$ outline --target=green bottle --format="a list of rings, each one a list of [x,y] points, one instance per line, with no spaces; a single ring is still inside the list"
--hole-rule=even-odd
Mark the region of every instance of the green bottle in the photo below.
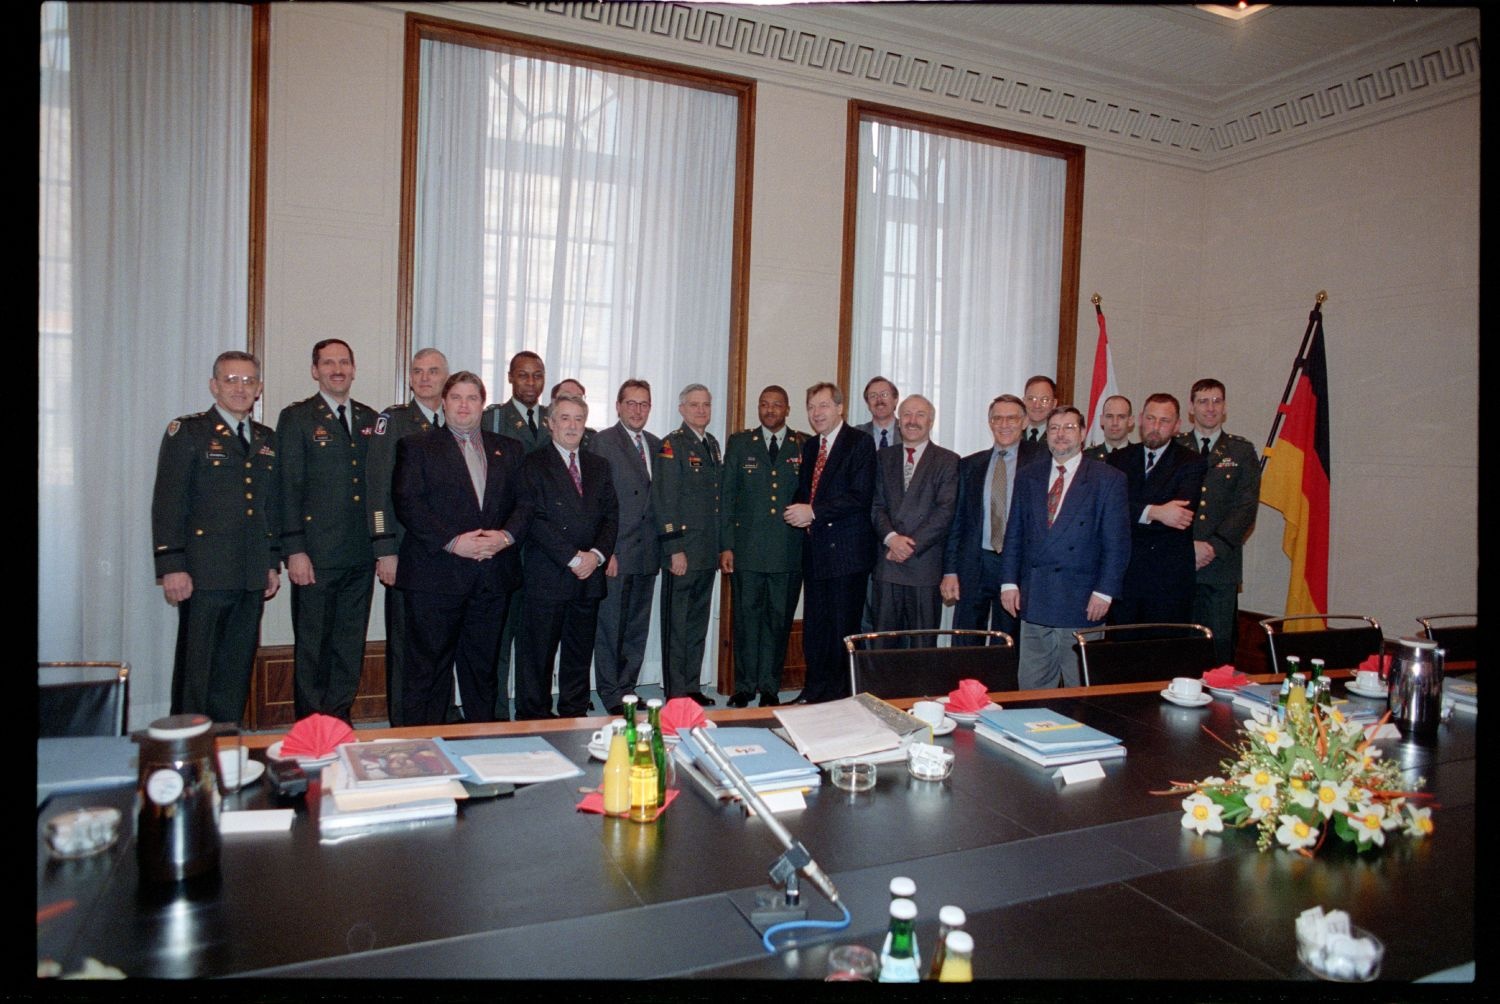
[[[647,701],[648,716],[651,727],[651,747],[658,774],[658,804],[665,804],[665,796],[667,780],[667,767],[665,746],[660,723],[661,698],[652,698]]]
[[[636,716],[639,699],[635,694],[625,696],[622,700],[627,748],[633,753],[637,740],[637,721]]]
[[[900,898],[890,902],[890,948],[882,953],[879,982],[920,982],[919,966],[915,956],[914,922],[917,910],[914,903],[910,899]]]

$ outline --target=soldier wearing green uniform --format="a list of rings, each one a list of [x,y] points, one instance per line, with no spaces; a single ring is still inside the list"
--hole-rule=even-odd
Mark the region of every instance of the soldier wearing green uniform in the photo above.
[[[1192,527],[1197,568],[1192,620],[1213,630],[1216,656],[1222,664],[1234,661],[1238,593],[1242,576],[1242,546],[1253,529],[1258,508],[1261,468],[1254,443],[1221,429],[1226,413],[1224,384],[1212,378],[1199,380],[1192,385],[1190,418],[1194,427],[1177,439],[1180,444],[1202,455],[1208,465]]]
[[[293,586],[292,613],[295,642],[294,695],[296,718],[318,713],[349,720],[359,683],[372,594],[374,557],[369,529],[368,449],[376,417],[372,409],[348,396],[356,372],[352,349],[340,339],[326,339],[315,344],[311,371],[320,393],[282,409],[275,434],[281,454],[282,550]]]
[[[167,601],[179,609],[179,624],[171,689],[171,714],[202,713],[219,722],[239,722],[246,704],[264,601],[278,592],[280,555],[279,488],[276,479],[277,452],[274,431],[249,417],[261,389],[259,360],[246,352],[223,352],[215,362],[209,387],[216,407],[169,422],[160,450],[152,506],[155,569]]]
[[[716,703],[702,692],[699,684],[714,578],[719,566],[720,488],[721,456],[717,442],[707,431],[712,411],[711,393],[701,384],[690,384],[679,394],[679,411],[685,422],[663,439],[657,456],[652,491],[663,554],[663,568],[670,572],[662,586],[661,615],[664,684],[668,698],[687,696],[705,707]]]
[[[790,401],[784,388],[772,384],[761,392],[758,403],[759,426],[729,436],[723,470],[720,570],[733,577],[734,693],[728,703],[730,707],[743,708],[758,694],[760,706],[777,706],[788,640],[801,588],[801,555],[804,532],[785,523],[783,510],[799,483],[804,434],[785,427]]]
[[[1112,395],[1104,401],[1098,424],[1103,441],[1082,451],[1086,458],[1104,461],[1110,453],[1131,445],[1129,437],[1134,428],[1133,406],[1129,399],[1121,395]],[[1089,437],[1094,439],[1094,431],[1091,427]]]
[[[396,588],[398,553],[405,530],[395,513],[391,494],[398,443],[405,436],[443,426],[442,391],[449,374],[447,359],[438,349],[424,348],[413,356],[408,379],[413,396],[409,403],[393,404],[377,417],[369,448],[368,473],[370,492],[370,534],[376,562],[376,575],[384,586],[386,694],[389,722],[391,726],[403,726],[404,637],[405,602]]]

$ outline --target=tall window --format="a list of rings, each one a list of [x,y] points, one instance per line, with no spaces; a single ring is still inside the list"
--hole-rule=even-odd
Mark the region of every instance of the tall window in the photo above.
[[[1040,141],[1026,148],[1004,133],[877,112],[856,105],[852,226],[854,251],[846,339],[851,397],[849,414],[856,422],[864,415],[859,393],[867,380],[878,374],[891,378],[903,393],[927,395],[938,408],[933,439],[962,453],[982,448],[990,439],[984,418],[988,402],[1002,392],[1021,394],[1026,376],[1042,372],[1070,383],[1071,370],[1073,313],[1068,301],[1076,288],[1076,219],[1067,212],[1081,178],[1082,148]],[[1071,229],[1074,245],[1066,254]]]

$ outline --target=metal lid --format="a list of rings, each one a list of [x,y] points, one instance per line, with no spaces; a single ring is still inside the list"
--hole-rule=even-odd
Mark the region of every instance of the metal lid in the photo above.
[[[912,900],[905,898],[897,898],[890,903],[890,917],[900,920],[914,920],[917,914],[916,904]]]
[[[213,725],[212,720],[203,714],[179,714],[156,720],[147,729],[148,738],[167,740],[177,740],[191,738],[206,733]]]
[[[912,898],[916,891],[916,884],[911,878],[900,876],[891,879],[889,885],[890,894],[894,897]]]
[[[1404,646],[1426,650],[1433,650],[1438,647],[1438,643],[1431,639],[1407,636],[1403,636],[1398,640],[1400,644]]]
[[[963,909],[954,905],[944,905],[939,912],[939,920],[941,924],[954,928],[963,926],[966,922],[966,915]]]
[[[954,953],[969,954],[973,952],[974,944],[972,935],[964,931],[952,931],[947,936],[945,940],[947,950]]]

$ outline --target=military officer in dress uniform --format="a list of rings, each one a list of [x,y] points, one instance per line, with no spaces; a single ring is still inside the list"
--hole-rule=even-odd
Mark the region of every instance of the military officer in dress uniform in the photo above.
[[[511,358],[507,373],[512,395],[505,403],[488,405],[482,416],[481,428],[519,441],[528,454],[552,443],[546,422],[547,408],[539,402],[545,386],[545,366],[541,357],[533,351],[523,349]],[[525,605],[524,570],[522,585],[512,597],[501,638],[497,667],[497,704],[493,710],[494,720],[503,721],[510,719],[509,693],[513,650]]]
[[[348,344],[337,338],[321,340],[313,348],[311,373],[319,388],[318,394],[282,409],[275,434],[281,454],[282,550],[293,586],[292,609],[295,644],[294,694],[297,719],[318,712],[348,720],[359,685],[372,591],[374,558],[369,529],[369,484],[367,460],[376,417],[372,409],[348,396],[355,376],[354,354]]]
[[[216,404],[210,410],[170,421],[160,448],[152,508],[155,568],[167,602],[178,607],[179,623],[171,690],[171,714],[202,713],[219,722],[239,722],[246,704],[264,601],[278,592],[280,555],[279,490],[275,474],[277,451],[273,430],[249,418],[261,388],[259,361],[249,353],[229,350],[216,359],[209,388]]]
[[[804,532],[785,524],[783,512],[799,481],[804,434],[786,427],[790,399],[782,386],[770,385],[761,392],[758,402],[759,426],[733,434],[728,440],[723,471],[720,570],[732,576],[735,689],[728,706],[742,708],[758,694],[760,706],[777,706],[787,644],[801,588],[801,555]]]
[[[662,440],[652,486],[654,507],[660,530],[664,567],[670,574],[662,585],[661,626],[665,688],[668,698],[686,696],[707,707],[716,702],[702,693],[699,685],[714,577],[719,567],[720,490],[721,456],[717,442],[707,431],[712,411],[711,394],[703,384],[685,386],[679,396],[679,410],[684,423]]]
[[[435,348],[423,348],[414,355],[409,369],[409,385],[413,396],[409,402],[393,404],[377,417],[369,449],[370,531],[376,562],[376,575],[385,587],[384,608],[386,635],[386,694],[390,725],[405,726],[403,707],[405,603],[396,588],[399,549],[406,530],[395,516],[392,491],[398,442],[405,436],[443,426],[442,392],[450,371],[445,355]]]
[[[1111,452],[1131,446],[1129,437],[1134,428],[1133,406],[1129,399],[1121,395],[1112,395],[1104,401],[1099,423],[1104,439],[1102,443],[1084,450],[1083,455],[1088,459],[1105,460]]]
[[[1224,385],[1216,379],[1206,378],[1193,383],[1190,396],[1192,429],[1178,438],[1178,442],[1204,457],[1207,467],[1193,524],[1196,572],[1192,620],[1213,630],[1216,656],[1223,663],[1233,662],[1237,624],[1237,600],[1242,574],[1242,546],[1253,529],[1257,512],[1261,470],[1254,443],[1221,429],[1226,413]]]

